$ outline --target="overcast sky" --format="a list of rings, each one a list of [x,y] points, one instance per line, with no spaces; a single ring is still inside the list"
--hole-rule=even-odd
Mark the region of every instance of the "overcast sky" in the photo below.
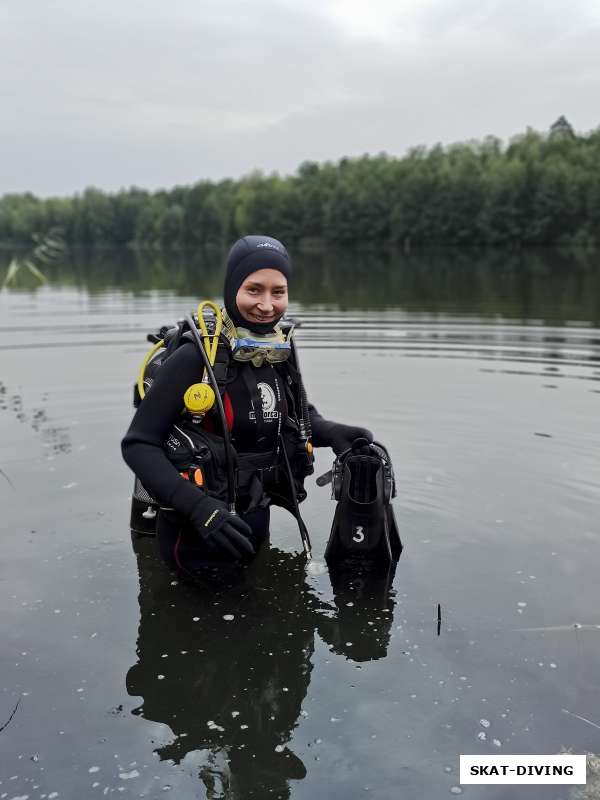
[[[91,185],[111,190],[132,185],[153,188],[191,183],[202,178],[237,177],[254,169],[292,173],[303,160],[324,160],[383,151],[400,156],[412,145],[454,142],[494,134],[506,139],[530,126],[544,131],[562,113],[582,132],[600,126],[600,0],[303,0],[44,0],[0,0],[0,193],[29,190],[42,195],[70,194]]]

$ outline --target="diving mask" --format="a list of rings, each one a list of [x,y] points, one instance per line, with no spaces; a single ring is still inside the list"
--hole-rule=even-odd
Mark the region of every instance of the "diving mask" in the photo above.
[[[240,362],[252,361],[254,364],[257,359],[262,364],[265,360],[269,363],[280,363],[287,360],[291,352],[291,345],[289,341],[277,341],[265,343],[263,339],[253,339],[244,337],[232,339],[231,343],[233,359]]]
[[[259,335],[245,328],[234,326],[225,311],[223,317],[231,348],[233,360],[240,362],[252,362],[254,366],[259,367],[265,362],[272,364],[281,363],[287,360],[291,353],[291,337],[294,326],[284,333],[279,324],[276,324],[272,333],[264,335]]]

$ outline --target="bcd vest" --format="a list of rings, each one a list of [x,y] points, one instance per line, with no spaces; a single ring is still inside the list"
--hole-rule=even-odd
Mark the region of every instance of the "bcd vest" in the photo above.
[[[306,498],[304,479],[314,471],[312,449],[307,443],[310,432],[305,391],[295,355],[293,350],[290,358],[275,367],[283,380],[288,415],[282,422],[278,453],[239,453],[232,447],[235,469],[236,493],[246,499],[246,510],[272,502],[295,514],[289,475],[280,449],[285,446],[298,502]],[[165,455],[185,478],[194,481],[213,497],[227,501],[228,485],[224,439],[221,435],[206,429],[199,418],[191,414],[184,408],[180,418],[174,425],[165,444]],[[144,379],[144,387],[148,390],[162,365],[184,342],[195,341],[183,322],[175,327],[161,330],[157,336],[149,336],[149,340],[165,339],[165,345],[148,364]],[[228,385],[235,377],[239,368],[253,369],[250,365],[243,365],[233,361],[228,339],[221,335],[213,368],[220,395],[224,396]],[[210,415],[217,431],[222,427],[219,417],[212,409]],[[136,407],[142,402],[136,385],[134,392],[134,403]],[[199,355],[199,381],[203,371],[203,365]]]

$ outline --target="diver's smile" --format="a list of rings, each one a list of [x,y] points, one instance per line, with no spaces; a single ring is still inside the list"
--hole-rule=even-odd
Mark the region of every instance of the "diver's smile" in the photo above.
[[[268,322],[272,321],[275,317],[273,314],[267,315],[262,314],[258,312],[248,312],[248,316],[255,320],[259,322]]]

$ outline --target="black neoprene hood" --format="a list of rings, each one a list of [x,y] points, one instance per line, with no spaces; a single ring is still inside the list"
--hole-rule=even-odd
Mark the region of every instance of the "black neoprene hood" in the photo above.
[[[260,235],[248,235],[235,242],[229,253],[226,264],[226,271],[224,287],[224,302],[226,311],[236,326],[239,325],[260,334],[269,333],[277,321],[266,323],[251,322],[243,318],[238,310],[236,303],[236,296],[241,285],[250,274],[261,269],[274,269],[282,273],[289,283],[291,275],[291,260],[285,246],[278,240],[268,236]]]

